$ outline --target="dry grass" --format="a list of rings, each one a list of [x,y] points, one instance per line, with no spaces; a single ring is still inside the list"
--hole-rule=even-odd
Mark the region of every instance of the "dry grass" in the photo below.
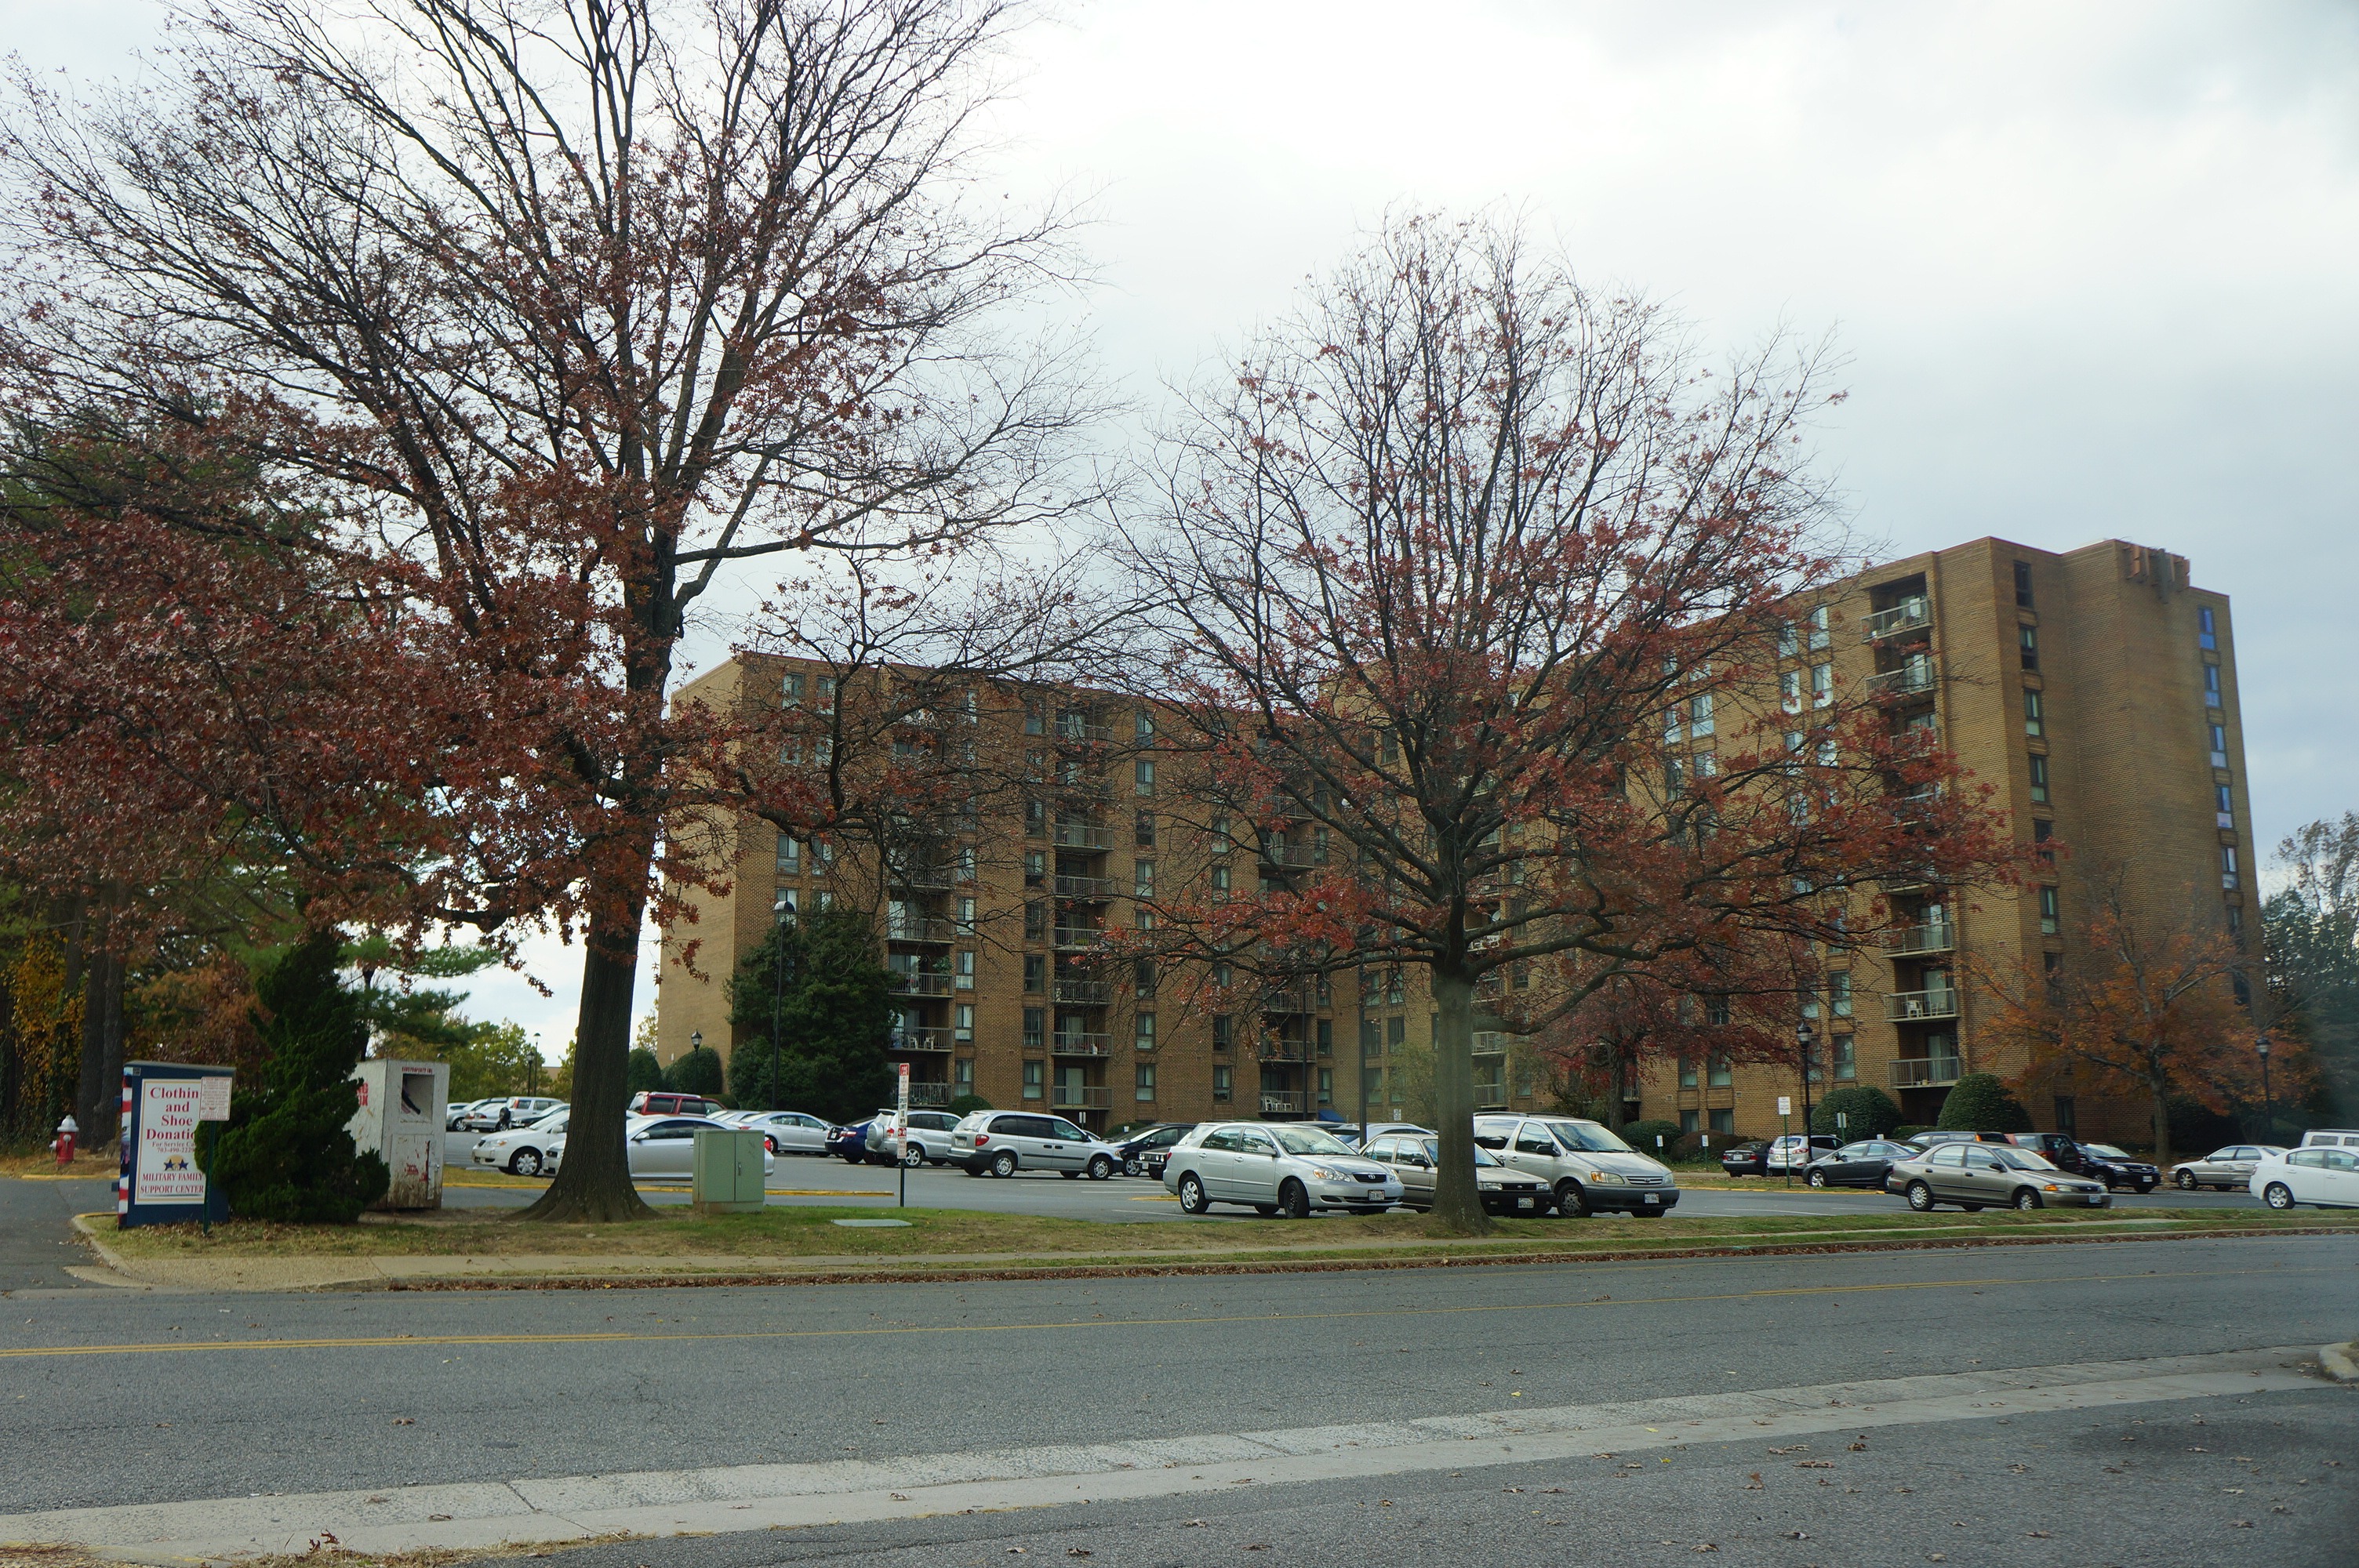
[[[0,1154],[0,1177],[50,1176],[61,1174],[53,1152],[44,1147],[33,1150]],[[119,1159],[111,1146],[99,1154],[79,1149],[75,1159],[63,1174],[77,1178],[113,1180],[119,1173]]]

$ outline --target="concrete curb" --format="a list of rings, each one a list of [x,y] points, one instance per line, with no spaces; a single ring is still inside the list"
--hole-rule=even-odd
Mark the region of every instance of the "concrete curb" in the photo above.
[[[176,1290],[275,1292],[299,1291],[537,1291],[999,1281],[1338,1272],[1579,1263],[1624,1263],[1741,1257],[1793,1256],[2036,1246],[2359,1234],[2359,1229],[2337,1227],[2279,1227],[2104,1234],[1961,1234],[1944,1237],[1598,1249],[1309,1258],[1282,1256],[1199,1261],[1170,1258],[1124,1262],[924,1267],[745,1268],[665,1271],[654,1259],[619,1257],[614,1272],[560,1272],[391,1276],[368,1259],[238,1259],[229,1279],[185,1280],[122,1258],[78,1215],[73,1225],[124,1284]]]
[[[2320,1347],[2319,1357],[2321,1368],[2329,1378],[2344,1384],[2359,1384],[2359,1340]]]

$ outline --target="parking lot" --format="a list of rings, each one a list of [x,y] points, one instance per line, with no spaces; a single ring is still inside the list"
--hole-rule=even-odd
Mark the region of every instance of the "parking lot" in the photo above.
[[[1119,1177],[1103,1184],[1032,1172],[1006,1180],[971,1177],[956,1168],[930,1167],[905,1173],[887,1167],[854,1167],[831,1156],[780,1156],[768,1185],[771,1205],[840,1206],[848,1203],[894,1205],[906,1174],[907,1201],[912,1206],[1112,1221],[1169,1220],[1181,1217],[1176,1200],[1157,1182]],[[1685,1188],[1677,1213],[1689,1216],[1840,1215],[1904,1207],[1902,1199],[1871,1190],[1842,1189],[1817,1191],[1772,1181],[1729,1188]],[[446,1206],[516,1206],[530,1201],[534,1191],[509,1184],[469,1185],[473,1133],[453,1133],[446,1139]],[[2259,1208],[2259,1203],[2245,1193],[2184,1193],[2165,1189],[2150,1195],[2115,1194],[2113,1202],[2117,1209]],[[647,1184],[641,1191],[652,1204],[686,1203],[685,1187]],[[1222,1208],[1204,1217],[1215,1223],[1254,1219],[1248,1211]]]

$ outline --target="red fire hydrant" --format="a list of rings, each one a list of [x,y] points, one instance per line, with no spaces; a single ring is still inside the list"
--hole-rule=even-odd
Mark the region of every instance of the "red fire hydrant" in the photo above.
[[[60,1124],[54,1144],[59,1166],[62,1170],[71,1164],[74,1154],[78,1125],[70,1114]]]

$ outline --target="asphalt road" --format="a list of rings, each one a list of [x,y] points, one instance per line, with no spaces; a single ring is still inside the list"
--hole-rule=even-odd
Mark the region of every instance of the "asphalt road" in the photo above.
[[[920,1474],[963,1452],[1239,1433],[1321,1423],[1397,1423],[1606,1400],[1717,1400],[1804,1385],[2316,1345],[2359,1335],[2359,1238],[2336,1237],[1603,1265],[894,1287],[224,1296],[90,1290],[15,1295],[0,1344],[0,1513],[364,1487],[382,1501],[411,1487],[857,1458]],[[1684,1562],[1710,1543],[1730,1563],[2347,1563],[2359,1509],[2359,1390],[2238,1384],[2231,1396],[2034,1413],[1975,1407],[1936,1422],[1817,1433],[1788,1458],[1767,1439],[1657,1443],[1660,1451],[1527,1463],[1472,1448],[1462,1467],[1373,1477],[1286,1479],[1194,1495],[647,1543],[568,1556],[586,1568],[832,1560],[951,1564],[1084,1552],[1105,1563],[1227,1563],[1265,1544],[1274,1563],[1599,1561]]]

